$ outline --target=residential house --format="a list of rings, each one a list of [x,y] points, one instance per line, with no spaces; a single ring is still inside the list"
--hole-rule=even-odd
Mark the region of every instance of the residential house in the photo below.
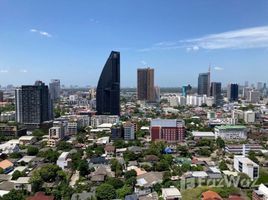
[[[182,196],[180,192],[177,188],[173,187],[169,187],[171,188],[162,188],[162,196],[164,200],[181,200],[182,198]]]
[[[64,170],[64,169],[69,168],[72,160],[71,159],[69,156],[69,152],[62,152],[62,153],[59,157],[57,161],[57,165]]]
[[[223,200],[223,198],[217,193],[213,191],[209,191],[211,190],[204,192],[203,192],[201,196],[201,199],[204,200]]]
[[[17,190],[28,190],[26,191],[30,192],[32,191],[32,187],[30,181],[30,177],[19,177],[14,183],[14,189]]]
[[[0,168],[4,169],[3,170],[3,173],[6,174],[7,174],[13,170],[14,168],[14,164],[8,160],[7,159],[0,162]]]

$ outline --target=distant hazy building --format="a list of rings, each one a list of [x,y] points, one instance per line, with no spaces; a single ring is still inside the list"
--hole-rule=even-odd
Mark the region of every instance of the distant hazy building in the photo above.
[[[34,126],[38,126],[45,121],[48,121],[53,119],[53,108],[52,103],[49,92],[48,86],[43,83],[44,82],[38,81],[33,85],[25,85],[21,86],[21,88],[16,89],[15,93],[16,113],[16,121],[20,123],[24,123],[25,125]]]
[[[263,87],[263,83],[261,82],[257,82],[257,90],[261,91]]]
[[[60,80],[58,79],[52,79],[50,83],[49,84],[49,89],[51,97],[52,100],[54,101],[59,99],[60,97],[61,88],[60,85]]]
[[[192,88],[191,85],[186,85],[188,86],[182,86],[182,96],[186,97],[190,92]]]
[[[229,84],[227,90],[227,97],[229,101],[238,101],[239,88],[238,84]]]
[[[173,143],[180,142],[181,142],[184,140],[185,134],[185,124],[183,120],[177,119],[152,119],[151,122],[150,128],[151,138],[152,141],[158,140],[162,140]]]
[[[0,91],[0,102],[3,102],[4,100],[4,95],[3,91]]]
[[[244,114],[244,119],[245,123],[254,123],[255,121],[255,112],[253,111],[245,111]]]
[[[89,97],[88,95],[89,100],[95,99],[96,97],[96,92],[95,88],[90,88],[89,91]]]
[[[154,69],[150,68],[144,68],[142,69],[138,69],[137,72],[137,96],[138,100],[143,100],[153,102],[155,101],[154,81]]]
[[[156,86],[155,87],[155,100],[156,102],[160,102],[160,87]]]
[[[96,93],[96,102],[97,114],[100,115],[120,115],[120,53],[118,52],[112,51],[102,71],[101,75],[99,79],[97,88]]]
[[[205,95],[210,96],[210,72],[206,72],[208,73],[200,73],[198,79],[198,94],[201,95]]]
[[[248,101],[251,103],[258,103],[260,101],[260,97],[261,97],[260,91],[256,90],[251,90],[249,93]]]
[[[248,99],[249,97],[249,93],[252,89],[248,87],[244,87],[243,90],[243,94],[242,95],[244,99]]]

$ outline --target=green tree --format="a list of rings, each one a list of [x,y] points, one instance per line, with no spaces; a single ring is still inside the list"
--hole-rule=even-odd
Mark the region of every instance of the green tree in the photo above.
[[[248,158],[252,160],[254,162],[258,164],[259,162],[259,160],[258,160],[254,151],[250,150],[248,154]]]
[[[96,188],[96,196],[98,200],[110,200],[116,198],[116,191],[113,186],[105,183],[102,184]]]
[[[15,189],[11,190],[8,194],[3,195],[0,199],[1,200],[25,200],[26,197],[25,196],[23,191],[13,190]]]
[[[88,175],[89,171],[89,166],[87,160],[81,160],[79,164],[78,169],[79,171],[81,176],[85,176]]]
[[[223,160],[222,160],[219,165],[219,168],[221,171],[228,170],[228,167],[225,161]]]
[[[116,190],[116,194],[117,198],[124,199],[126,195],[129,195],[133,193],[132,188],[128,186],[125,185],[125,186],[121,188]]]
[[[3,168],[0,167],[0,174],[3,174],[4,172]]]
[[[122,188],[124,186],[124,182],[121,180],[117,178],[108,177],[105,183],[109,184],[110,185],[111,185],[116,189]]]
[[[137,174],[135,170],[132,170],[125,172],[124,176],[126,180],[127,179],[128,179],[132,177],[136,177],[137,175]]]
[[[34,156],[38,154],[39,150],[37,147],[32,146],[28,146],[27,151],[27,155],[32,156]]]
[[[17,170],[13,172],[12,176],[12,180],[17,180],[18,178],[23,176],[24,174],[21,172]]]
[[[70,151],[72,148],[72,144],[69,143],[65,141],[60,141],[57,147],[57,150],[68,151]]]
[[[224,140],[220,137],[219,136],[216,140],[216,143],[219,149],[220,147],[221,149],[225,148],[225,144]]]

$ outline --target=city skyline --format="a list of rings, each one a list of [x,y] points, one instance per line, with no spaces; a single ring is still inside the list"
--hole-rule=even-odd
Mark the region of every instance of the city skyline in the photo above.
[[[255,2],[249,1],[231,1],[219,2],[208,1],[171,1],[167,6],[164,2],[146,1],[117,1],[112,4],[108,1],[97,2],[91,1],[71,2],[67,4],[62,1],[39,2],[1,1],[0,6],[0,21],[1,25],[0,38],[0,71],[1,85],[12,84],[16,85],[29,84],[38,79],[48,84],[51,79],[60,79],[63,85],[86,85],[97,86],[98,76],[103,68],[103,59],[111,50],[120,51],[121,57],[121,87],[136,87],[136,76],[129,76],[136,73],[137,68],[151,67],[155,69],[155,84],[164,87],[177,87],[189,84],[196,86],[198,74],[206,71],[211,65],[211,82],[222,82],[224,87],[229,83],[236,83],[243,84],[248,79],[251,83],[262,82],[267,82],[268,64],[267,58],[268,54],[268,11],[268,1]],[[109,14],[112,9],[113,15]]]

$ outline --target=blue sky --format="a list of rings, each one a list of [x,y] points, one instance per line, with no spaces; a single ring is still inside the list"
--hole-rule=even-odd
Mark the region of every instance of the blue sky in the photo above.
[[[258,81],[267,82],[268,66],[268,0],[224,0],[168,0],[78,0],[45,0],[0,0],[0,85],[12,84],[16,85],[33,83],[37,78],[48,83],[50,79],[58,78],[66,85],[96,85],[103,66],[111,50],[117,50],[121,52],[121,86],[136,86],[136,68],[147,66],[155,68],[155,84],[162,86],[179,86],[187,84],[197,85],[198,73],[207,71],[210,64],[212,71],[212,80],[225,83],[232,82],[244,83],[245,79],[254,83]]]

